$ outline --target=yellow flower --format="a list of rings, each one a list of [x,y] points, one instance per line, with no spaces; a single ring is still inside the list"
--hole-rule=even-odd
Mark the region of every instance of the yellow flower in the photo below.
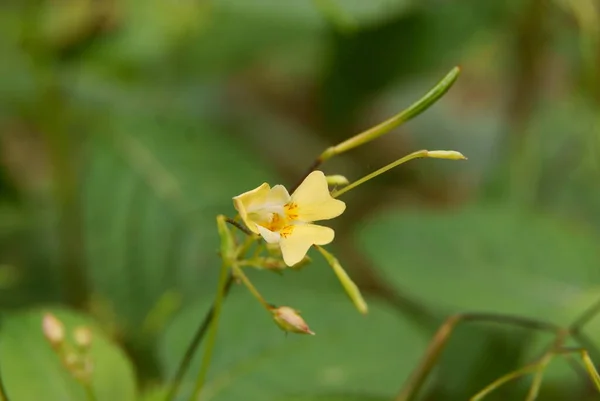
[[[244,193],[233,198],[234,205],[249,230],[262,236],[267,243],[279,243],[284,261],[288,266],[292,266],[302,260],[312,245],[326,245],[334,240],[334,232],[331,228],[317,225],[311,223],[315,221],[332,219],[342,214],[345,209],[345,203],[332,197],[330,193],[325,175],[320,171],[313,171],[306,178],[291,196],[283,185],[276,185],[272,188],[266,183],[253,190]]]

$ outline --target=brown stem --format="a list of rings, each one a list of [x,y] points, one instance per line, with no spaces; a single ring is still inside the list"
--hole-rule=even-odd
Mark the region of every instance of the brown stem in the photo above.
[[[247,235],[253,235],[253,233],[239,223],[234,220],[230,218],[226,218],[225,221],[238,229]]]
[[[415,400],[420,390],[431,372],[435,366],[453,331],[458,324],[464,322],[484,322],[513,325],[529,329],[546,331],[557,333],[561,331],[560,326],[545,322],[516,316],[487,313],[465,313],[451,316],[442,324],[434,336],[427,349],[420,363],[410,376],[398,395],[396,396],[395,401],[410,401]]]
[[[295,191],[306,178],[309,174],[316,170],[323,162],[322,158],[320,157],[319,156],[307,170],[305,173],[301,178],[295,185],[290,188],[289,192],[292,193]]]

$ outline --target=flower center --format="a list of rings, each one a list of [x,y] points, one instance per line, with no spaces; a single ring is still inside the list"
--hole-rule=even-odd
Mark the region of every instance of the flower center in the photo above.
[[[262,221],[257,221],[257,223],[270,231],[279,233],[283,238],[287,238],[293,231],[295,222],[298,218],[298,207],[296,203],[291,202],[283,206],[283,214],[275,212],[271,212],[264,215]]]

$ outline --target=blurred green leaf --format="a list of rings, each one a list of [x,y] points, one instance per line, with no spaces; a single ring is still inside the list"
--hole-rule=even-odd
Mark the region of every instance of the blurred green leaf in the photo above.
[[[270,286],[270,291],[262,291],[270,302],[300,309],[303,317],[315,332],[315,336],[286,336],[259,305],[249,301],[251,296],[240,288],[235,288],[225,304],[210,376],[205,389],[206,400],[274,399],[299,394],[375,394],[389,397],[397,391],[400,383],[405,380],[421,353],[424,343],[414,328],[399,320],[390,308],[372,302],[368,316],[358,314],[343,293],[329,294],[316,290],[279,287]],[[176,369],[183,352],[208,304],[206,302],[190,308],[178,316],[165,334],[160,351],[166,372],[171,376]],[[196,359],[188,379],[194,377],[199,366]],[[182,393],[187,392],[184,385]]]
[[[512,6],[506,2],[482,2],[478,0],[467,0],[458,2],[447,2],[427,1],[415,2],[413,7],[405,6],[402,13],[392,13],[387,17],[349,36],[340,31],[332,34],[325,72],[322,76],[322,86],[321,105],[326,122],[341,132],[357,123],[348,116],[359,116],[364,108],[371,108],[373,99],[379,92],[396,83],[409,83],[425,75],[435,73],[438,77],[451,66],[459,64],[471,70],[475,62],[480,62],[482,56],[473,61],[466,59],[473,43],[483,36],[500,29],[504,32],[505,25],[501,24]],[[378,2],[361,2],[366,5]]]
[[[3,315],[0,333],[0,367],[10,400],[17,401],[42,400],[59,400],[63,401],[77,400],[86,401],[87,397],[81,386],[63,368],[58,356],[54,352],[42,334],[42,316],[45,311],[33,310],[16,314]],[[92,385],[99,401],[131,401],[135,399],[136,387],[133,368],[121,350],[111,343],[89,319],[70,311],[61,309],[52,309],[51,312],[62,321],[70,338],[72,330],[78,326],[83,325],[91,327],[93,332],[93,341],[91,351],[94,363]]]
[[[595,299],[600,278],[600,273],[596,268],[600,256],[595,235],[579,226],[567,224],[551,217],[513,209],[502,205],[469,205],[461,210],[438,212],[413,210],[380,216],[364,228],[361,236],[364,248],[392,283],[434,305],[442,305],[447,313],[470,312],[505,313],[567,325]],[[507,329],[503,324],[497,327],[482,322],[485,328],[458,329],[449,345],[448,353],[441,360],[443,390],[436,399],[456,399],[470,396],[493,380],[492,372],[502,375],[539,356],[543,348],[530,352],[532,333]],[[577,377],[572,372],[561,368],[561,361],[549,369],[548,379],[572,384]],[[485,355],[496,353],[503,348],[502,357],[495,356],[492,365]],[[545,335],[544,346],[548,346],[552,333]],[[509,386],[513,390],[523,391],[523,387]],[[533,344],[541,345],[541,338]]]
[[[214,286],[212,273],[218,265],[218,238],[215,218],[218,213],[233,214],[232,197],[266,181],[273,182],[272,177],[250,153],[245,153],[234,138],[226,135],[217,127],[201,123],[171,118],[154,118],[150,115],[134,116],[116,114],[109,125],[98,124],[98,133],[89,139],[83,194],[88,263],[91,270],[93,289],[110,302],[112,309],[117,311],[121,322],[131,329],[137,328],[150,309],[154,308],[161,297],[168,289],[181,294],[184,302],[201,295],[206,288]]]
[[[502,205],[489,204],[445,212],[428,212],[416,210],[381,215],[365,227],[361,235],[363,247],[392,283],[413,293],[433,304],[439,304],[451,311],[480,311],[509,313],[536,318],[542,317],[563,324],[580,311],[580,307],[573,308],[575,302],[581,294],[600,283],[600,271],[595,268],[600,256],[595,235],[577,226],[568,225],[549,216],[517,211]]]
[[[531,333],[524,330],[517,330],[500,326],[478,325],[460,325],[454,330],[439,361],[435,383],[427,398],[439,401],[467,400],[487,385],[507,373],[518,368],[524,363],[523,355],[531,337]],[[488,396],[487,401],[497,400],[518,399],[522,393],[521,388],[511,384],[507,384]],[[489,357],[494,354],[494,358]]]

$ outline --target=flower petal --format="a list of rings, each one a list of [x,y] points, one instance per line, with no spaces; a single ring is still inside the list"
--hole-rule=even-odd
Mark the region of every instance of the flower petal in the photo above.
[[[300,262],[313,244],[322,245],[326,245],[333,241],[335,234],[332,228],[311,224],[300,224],[294,225],[291,234],[287,238],[282,237],[280,241],[280,245],[284,261],[288,266],[292,266]]]
[[[262,208],[269,212],[283,214],[283,206],[290,201],[290,196],[286,188],[282,185],[276,185],[272,188],[271,188],[265,199],[265,203]]]
[[[309,222],[332,219],[342,214],[346,207],[344,202],[331,197],[328,186],[327,180],[323,172],[319,171],[314,171],[306,177],[306,178],[292,195],[291,198],[292,202],[296,204],[298,208],[296,212],[298,216],[297,219],[301,221]]]
[[[238,212],[246,225],[251,231],[257,234],[259,233],[256,223],[249,219],[248,214],[258,207],[260,205],[265,203],[267,198],[270,193],[270,187],[268,183],[263,183],[262,185],[253,190],[244,193],[233,198],[234,207]]]
[[[267,243],[276,243],[280,242],[281,237],[280,233],[271,231],[264,227],[259,225],[256,225],[258,231],[263,238],[264,238]]]

